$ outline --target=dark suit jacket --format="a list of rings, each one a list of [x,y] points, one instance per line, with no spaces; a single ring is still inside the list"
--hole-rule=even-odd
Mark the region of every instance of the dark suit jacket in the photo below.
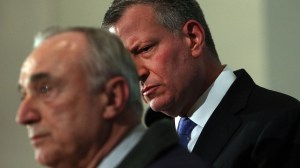
[[[197,154],[210,163],[216,168],[242,168],[249,167],[253,168],[260,167],[300,167],[299,163],[300,157],[300,114],[299,101],[289,96],[276,92],[265,89],[256,85],[249,75],[243,70],[239,70],[235,72],[237,78],[207,122],[200,135],[192,152]],[[145,123],[150,124],[154,120],[161,118],[161,114],[149,110],[145,118]]]
[[[204,163],[204,162],[200,157],[193,154],[189,153],[186,149],[179,145],[177,134],[174,128],[174,123],[168,120],[162,120],[157,122],[150,127],[142,138],[139,142],[134,148],[125,158],[120,164],[118,168],[171,168],[209,168],[208,164]]]

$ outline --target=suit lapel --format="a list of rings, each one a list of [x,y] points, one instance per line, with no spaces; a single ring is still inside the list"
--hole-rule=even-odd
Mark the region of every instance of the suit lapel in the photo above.
[[[211,163],[218,157],[222,150],[229,141],[239,127],[242,122],[236,117],[236,113],[242,110],[245,106],[249,96],[255,84],[249,75],[243,70],[238,70],[240,71],[235,72],[237,78],[224,97],[206,124],[200,136],[197,141],[192,153],[196,153]]]

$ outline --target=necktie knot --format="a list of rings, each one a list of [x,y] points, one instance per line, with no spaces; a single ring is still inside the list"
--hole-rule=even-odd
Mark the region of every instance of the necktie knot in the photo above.
[[[178,128],[177,131],[179,136],[180,142],[183,146],[187,148],[187,145],[190,139],[190,136],[191,132],[193,129],[197,124],[195,123],[187,117],[182,117],[179,122]]]

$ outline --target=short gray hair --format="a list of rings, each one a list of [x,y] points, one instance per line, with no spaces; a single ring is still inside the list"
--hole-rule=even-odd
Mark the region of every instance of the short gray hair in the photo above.
[[[34,48],[38,47],[43,41],[53,36],[66,32],[78,32],[82,33],[86,36],[88,43],[88,56],[84,57],[83,64],[86,71],[87,77],[91,91],[98,92],[109,79],[116,76],[120,76],[124,77],[127,81],[129,86],[130,93],[129,94],[129,99],[126,106],[136,111],[141,112],[143,108],[141,100],[139,83],[138,76],[135,65],[129,54],[118,37],[101,28],[79,27],[62,28],[58,27],[50,27],[36,34],[34,41]]]

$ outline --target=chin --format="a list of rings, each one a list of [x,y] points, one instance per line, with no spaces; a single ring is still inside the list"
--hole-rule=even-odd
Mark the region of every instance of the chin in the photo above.
[[[55,165],[57,165],[59,158],[57,154],[54,154],[54,152],[48,151],[45,149],[36,149],[35,152],[35,160],[42,165],[51,167],[55,167]]]
[[[174,115],[174,110],[172,110],[169,108],[172,103],[169,103],[172,101],[160,101],[157,99],[155,99],[149,102],[149,106],[150,106],[152,110],[159,112],[161,112],[167,115],[172,117],[176,117],[175,113]]]
[[[158,102],[159,101],[152,100],[148,102],[148,103],[152,110],[157,111],[155,112],[160,112],[164,109],[164,105]]]

